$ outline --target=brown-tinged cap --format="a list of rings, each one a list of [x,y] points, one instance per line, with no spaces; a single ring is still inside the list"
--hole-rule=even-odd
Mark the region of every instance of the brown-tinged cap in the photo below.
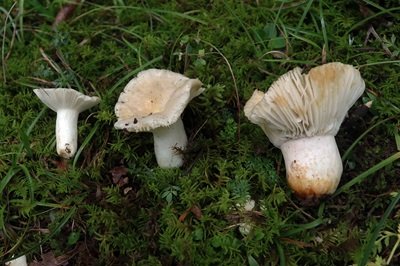
[[[347,112],[364,91],[365,85],[359,71],[350,65],[335,62],[316,67],[310,70],[308,74],[303,74],[301,68],[296,68],[283,75],[276,81],[271,86],[263,96],[259,91],[255,91],[253,95],[246,104],[244,108],[246,117],[251,121],[261,127],[270,140],[276,147],[280,147],[284,143],[289,140],[320,135],[336,135],[343,120]]]

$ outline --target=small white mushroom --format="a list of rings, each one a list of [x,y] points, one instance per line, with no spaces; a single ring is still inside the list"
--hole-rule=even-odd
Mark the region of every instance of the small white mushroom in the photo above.
[[[101,101],[98,97],[90,97],[72,89],[63,89],[65,88],[55,89],[35,89],[34,92],[45,105],[57,113],[56,126],[56,133],[57,153],[62,157],[68,159],[73,157],[76,153],[78,144],[77,143],[78,135],[77,128],[77,124],[79,113],[96,105]]]
[[[183,163],[181,151],[186,148],[187,142],[187,138],[183,123],[180,116],[190,100],[202,93],[204,89],[201,82],[197,79],[190,79],[178,73],[176,73],[166,70],[150,69],[138,73],[138,76],[130,81],[126,86],[121,94],[115,107],[115,113],[118,119],[115,125],[115,129],[122,129],[132,132],[140,132],[147,131],[153,133],[155,154],[158,165],[163,168],[180,167]]]
[[[252,212],[255,206],[255,201],[248,197],[247,201],[243,204],[237,204],[237,206],[241,211],[246,212]],[[248,235],[251,231],[253,227],[253,225],[250,220],[247,221],[239,223],[239,230],[242,235]]]
[[[256,90],[244,107],[245,114],[250,121],[260,126],[272,143],[282,151],[285,163],[288,184],[300,198],[310,199],[333,193],[337,188],[342,172],[342,164],[340,155],[334,138],[349,109],[362,94],[365,88],[365,84],[359,72],[353,66],[335,62],[316,67],[310,70],[308,74],[303,74],[301,69],[297,68],[285,74],[272,84],[268,91],[264,93]]]
[[[11,260],[5,263],[6,266],[27,266],[28,264],[27,265],[27,260],[25,255],[24,255],[22,256],[21,256],[17,258]]]

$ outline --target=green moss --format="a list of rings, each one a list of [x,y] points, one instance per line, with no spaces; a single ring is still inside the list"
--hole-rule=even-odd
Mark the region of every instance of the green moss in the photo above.
[[[400,99],[399,90],[399,9],[393,2],[305,1],[110,1],[81,2],[72,17],[53,30],[51,25],[60,7],[69,1],[6,1],[1,6],[0,18],[2,23],[0,98],[0,260],[7,260],[14,254],[27,254],[30,261],[49,251],[59,254],[76,254],[70,260],[71,264],[88,265],[88,261],[104,265],[347,265],[359,263],[366,257],[372,262],[387,260],[395,244],[395,238],[372,238],[375,228],[382,227],[377,237],[385,236],[384,228],[395,233],[399,214],[388,207],[393,198],[390,193],[399,191],[399,164],[395,162],[377,171],[339,195],[321,200],[316,206],[305,206],[293,196],[285,181],[284,163],[280,151],[271,144],[261,129],[247,120],[242,108],[255,89],[266,91],[273,81],[288,70],[298,66],[308,69],[325,61],[339,61],[359,66],[368,89],[356,105],[373,100],[372,108],[359,120],[355,120],[351,109],[349,121],[357,121],[356,125],[345,125],[337,137],[340,151],[345,151],[360,134],[383,119],[395,117],[367,134],[345,160],[341,186],[396,152],[395,137],[397,133]],[[131,133],[114,130],[114,106],[125,84],[142,69],[164,68],[201,79],[206,90],[186,107],[183,119],[190,144],[184,153],[185,163],[181,169],[161,169],[156,166],[151,133]],[[58,159],[55,150],[55,113],[44,106],[34,95],[33,89],[41,87],[70,87],[102,98],[100,105],[79,115],[79,143],[85,146],[75,159],[67,162]],[[245,211],[241,206],[250,198],[255,200],[255,210]],[[245,223],[251,225],[250,234],[242,234],[238,228]],[[397,250],[390,263],[398,264]],[[389,213],[387,220],[380,218],[387,209]],[[378,36],[368,35],[372,27]],[[376,239],[378,245],[369,248]]]

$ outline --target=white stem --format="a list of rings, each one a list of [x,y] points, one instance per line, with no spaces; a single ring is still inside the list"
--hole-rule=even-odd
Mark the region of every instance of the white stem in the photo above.
[[[68,159],[74,156],[76,152],[77,148],[77,137],[78,139],[77,125],[79,113],[78,111],[71,109],[61,109],[57,111],[56,128],[56,133],[57,153],[62,157]]]
[[[179,167],[183,165],[182,150],[186,149],[187,142],[187,138],[181,117],[176,122],[168,127],[161,127],[153,130],[154,144],[155,153],[158,165],[163,168],[168,168]]]
[[[303,138],[286,142],[281,147],[285,162],[287,180],[289,185],[300,198],[308,199],[317,198],[327,194],[332,194],[336,189],[339,183],[343,168],[341,159],[334,136],[314,136],[316,137]]]

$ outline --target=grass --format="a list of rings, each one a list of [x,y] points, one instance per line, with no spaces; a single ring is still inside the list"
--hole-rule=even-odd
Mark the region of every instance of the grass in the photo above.
[[[72,265],[373,265],[400,265],[398,228],[400,214],[399,111],[400,57],[400,10],[394,1],[224,1],[82,1],[71,18],[53,30],[51,26],[58,11],[67,1],[18,1],[4,0],[0,6],[1,61],[0,92],[0,261],[7,261],[14,255],[27,254],[29,262],[52,256],[66,259]],[[280,75],[297,66],[307,69],[334,60],[358,66],[367,86],[365,94],[350,111],[336,138],[343,159],[344,171],[338,191],[312,206],[303,205],[287,187],[281,152],[269,143],[261,129],[247,120],[241,110],[255,89],[266,90]],[[139,72],[149,68],[163,68],[201,79],[206,90],[186,108],[183,119],[190,140],[181,169],[159,169],[155,160],[151,133],[134,134],[115,130],[114,106],[125,84]],[[79,150],[74,158],[65,163],[55,153],[55,113],[47,108],[34,96],[33,89],[40,87],[70,87],[101,98],[99,105],[81,114],[79,122]],[[253,211],[244,211],[241,207],[250,197],[257,202]],[[238,231],[243,222],[251,224],[253,229],[247,236]],[[360,115],[357,107],[371,100],[373,107]]]

